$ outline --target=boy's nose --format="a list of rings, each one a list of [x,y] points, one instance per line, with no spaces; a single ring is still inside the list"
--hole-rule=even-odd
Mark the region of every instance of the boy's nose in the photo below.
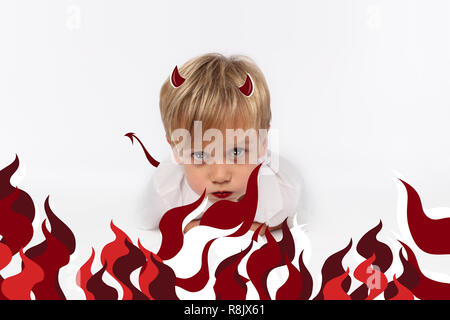
[[[231,172],[229,168],[230,166],[226,164],[214,164],[210,165],[210,178],[213,183],[221,184],[224,183],[229,182],[231,179]]]

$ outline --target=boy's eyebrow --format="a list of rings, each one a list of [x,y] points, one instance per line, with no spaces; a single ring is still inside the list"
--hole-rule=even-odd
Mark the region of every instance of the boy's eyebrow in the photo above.
[[[233,143],[232,147],[230,144],[231,149],[232,148],[239,146],[243,146],[241,145],[248,146],[249,144],[249,143],[248,139],[244,139],[246,140],[241,140],[236,142],[236,144]]]
[[[243,145],[247,147],[248,147],[250,143],[248,139],[241,139],[235,143],[227,145],[228,148],[232,148]],[[189,147],[191,148],[186,148],[186,150],[193,150],[197,149],[193,146]],[[205,140],[205,146],[208,146],[210,142],[206,142]],[[202,151],[204,148],[204,146],[202,146]],[[201,151],[200,149],[199,151]]]

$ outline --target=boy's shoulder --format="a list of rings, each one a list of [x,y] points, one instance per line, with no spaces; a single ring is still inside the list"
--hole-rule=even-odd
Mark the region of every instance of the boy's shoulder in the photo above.
[[[303,184],[301,176],[296,166],[285,158],[273,152],[268,151],[265,161],[266,165],[261,168],[260,185],[261,199],[259,199],[260,208],[265,211],[269,210],[270,217],[268,217],[271,225],[277,225],[283,221],[286,217],[292,217],[302,211],[300,207],[303,189]]]
[[[163,160],[160,163],[153,174],[151,180],[152,185],[159,196],[164,196],[180,189],[182,180],[184,175],[184,171],[182,166],[173,161],[171,157],[168,157]]]
[[[302,178],[297,167],[291,162],[284,157],[270,150],[268,150],[265,162],[267,166],[261,168],[263,169],[261,173],[263,175],[274,175],[278,177],[278,182],[288,189],[297,189],[301,188],[302,182]]]
[[[137,223],[140,229],[156,229],[158,226],[161,218],[166,211],[174,207],[181,205],[180,192],[180,187],[184,172],[182,167],[178,165],[169,158],[162,160],[152,174],[145,187],[141,196],[137,202]]]

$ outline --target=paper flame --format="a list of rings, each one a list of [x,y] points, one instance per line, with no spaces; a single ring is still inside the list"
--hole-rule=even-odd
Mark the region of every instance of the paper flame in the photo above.
[[[216,299],[246,299],[249,286],[253,286],[261,299],[310,299],[315,285],[319,288],[318,293],[313,299],[318,300],[326,299],[367,300],[378,298],[383,294],[386,300],[411,299],[450,299],[450,284],[429,279],[422,272],[414,252],[408,245],[402,242],[398,257],[403,265],[403,273],[389,281],[386,276],[394,258],[390,247],[376,238],[382,229],[382,222],[364,234],[356,245],[356,250],[365,260],[356,267],[353,273],[354,280],[362,282],[353,292],[349,292],[352,280],[350,268],[341,266],[343,259],[351,249],[353,242],[351,238],[346,247],[328,257],[322,265],[322,283],[314,283],[310,272],[303,261],[303,250],[298,257],[298,261],[294,261],[296,244],[285,219],[282,225],[282,238],[277,242],[269,229],[265,229],[265,243],[252,251],[261,229],[255,230],[252,238],[246,249],[223,259],[213,271],[208,263],[209,250],[216,238],[209,240],[203,248],[200,270],[188,278],[180,278],[165,261],[175,257],[183,247],[184,237],[181,227],[187,216],[204,201],[204,193],[193,203],[169,210],[161,220],[162,243],[156,254],[146,249],[139,240],[134,244],[125,232],[111,221],[110,227],[115,236],[114,240],[104,246],[98,256],[93,248],[89,256],[76,275],[76,283],[83,291],[87,300],[119,299],[118,289],[104,283],[103,275],[109,273],[123,291],[122,300],[178,299],[177,287],[192,292],[200,292],[211,279],[215,282],[213,287]],[[44,204],[46,218],[41,224],[41,230],[45,238],[42,242],[25,250],[33,235],[34,205],[30,195],[9,183],[19,164],[17,156],[13,162],[0,171],[0,271],[9,265],[13,258],[22,259],[22,269],[16,274],[5,279],[0,276],[0,299],[67,299],[58,281],[59,270],[68,264],[76,246],[75,238],[70,228],[58,218],[51,208],[47,197]],[[257,180],[258,166],[249,177],[246,196],[240,202],[236,203],[225,200],[218,201],[205,212],[200,224],[223,230],[236,229],[224,238],[239,237],[247,233],[254,218],[258,195]],[[432,220],[424,215],[418,194],[412,187],[403,182],[408,192],[408,222],[412,235],[418,246],[426,252],[434,254],[449,253],[447,234],[449,230],[448,219]],[[289,273],[286,281],[277,288],[275,295],[269,293],[267,280],[270,273],[277,267],[285,267]],[[247,256],[246,269],[248,278],[239,273],[238,268]],[[91,269],[96,258],[100,259],[101,268],[93,273]],[[138,270],[138,285],[133,284],[130,275]],[[232,210],[228,220],[219,219],[225,210]]]

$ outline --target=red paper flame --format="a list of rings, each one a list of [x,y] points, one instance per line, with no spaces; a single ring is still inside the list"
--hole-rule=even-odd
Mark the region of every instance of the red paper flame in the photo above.
[[[267,228],[266,227],[265,232],[267,243],[251,254],[247,262],[247,272],[251,281],[258,293],[261,300],[271,300],[267,286],[267,278],[270,271],[279,266],[282,256],[277,243]]]
[[[392,263],[393,257],[392,252],[389,247],[389,246],[384,243],[379,241],[376,237],[382,228],[382,221],[380,221],[378,225],[372,229],[367,232],[360,240],[357,245],[357,252],[363,257],[367,259],[371,258],[373,255],[376,257],[373,263],[382,272],[388,270]],[[363,284],[351,293],[352,300],[363,300],[367,298],[369,293],[368,286],[365,284]],[[364,281],[361,282],[366,283]]]
[[[208,252],[212,243],[217,239],[212,239],[206,244],[203,250],[202,255],[201,269],[193,276],[187,279],[179,278],[176,279],[176,286],[180,287],[186,290],[191,292],[195,292],[199,291],[205,287],[209,279],[208,260]]]
[[[88,281],[92,276],[93,275],[91,271],[93,260],[94,262],[95,252],[93,248],[92,249],[91,255],[90,257],[86,262],[79,270],[77,274],[76,279],[77,284],[84,292],[87,300],[93,300],[96,298],[95,297],[91,292],[87,290],[87,283]]]
[[[9,264],[12,258],[12,254],[11,251],[8,246],[2,243],[0,243],[0,271]],[[6,296],[5,297],[0,289],[0,301],[1,300],[5,300],[7,299]],[[4,280],[0,274],[0,288]]]
[[[289,260],[286,254],[285,261],[288,268],[289,274],[288,278],[284,284],[277,290],[276,295],[276,300],[296,300],[300,299],[300,296],[302,288],[302,279],[301,274],[297,268]]]
[[[249,253],[253,245],[257,240],[258,235],[261,229],[265,225],[261,224],[254,232],[250,244],[245,250],[231,256],[223,260],[218,266],[215,273],[216,280],[214,286],[215,295],[217,300],[244,300],[247,293],[247,287],[246,283],[250,280],[238,274],[238,267],[243,258]]]
[[[146,263],[146,259],[143,253],[127,239],[125,239],[125,245],[128,249],[128,254],[117,258],[114,263],[113,268],[113,275],[119,282],[124,290],[124,295],[123,300],[148,300],[147,296],[134,286],[130,280],[130,276],[133,271],[141,267]]]
[[[33,291],[37,299],[66,299],[59,285],[58,276],[60,268],[68,264],[71,255],[75,248],[75,239],[70,229],[60,220],[54,214],[50,208],[49,203],[49,197],[47,197],[44,206],[46,214],[51,224],[51,234],[48,230],[44,220],[42,224],[42,231],[46,239],[39,244],[29,249],[25,253],[26,256],[38,264],[44,272],[44,279],[33,287]]]
[[[141,269],[139,276],[139,283],[140,289],[149,299],[154,300],[153,296],[150,293],[149,288],[149,284],[155,279],[158,274],[158,269],[154,263],[153,263],[151,258],[155,259],[161,262],[161,259],[143,247],[138,239],[138,245],[140,249],[143,253],[146,259],[146,263]]]
[[[158,273],[156,277],[149,285],[149,291],[152,297],[156,300],[178,300],[175,290],[176,282],[176,276],[173,270],[155,257],[156,256],[151,255],[150,258],[152,262],[156,267],[158,269]]]
[[[324,300],[351,300],[351,297],[342,289],[344,278],[345,280],[348,276],[349,272],[349,268],[347,268],[347,270],[343,274],[329,280],[325,285],[323,289],[323,296]]]
[[[42,243],[26,251],[25,255],[40,266],[44,272],[44,279],[33,286],[33,292],[37,300],[61,300],[66,298],[60,287],[58,281],[58,276],[60,268],[68,264],[70,256],[70,252],[64,244],[51,233],[48,230],[45,224],[45,219],[42,224],[42,231],[45,237],[45,241]]]
[[[406,259],[402,254],[402,247],[399,251],[399,257],[403,266],[403,274],[399,277],[397,281],[410,290],[414,289],[418,285],[420,280],[419,275],[417,271]],[[394,281],[390,281],[384,293],[385,300],[390,300],[399,293],[398,287]]]
[[[408,197],[407,206],[407,215],[408,223],[411,235],[418,247],[425,252],[432,254],[450,254],[450,238],[448,235],[450,228],[450,218],[438,219],[436,220],[428,218],[424,213],[420,198],[415,189],[401,179],[400,180],[406,188]]]
[[[110,226],[116,237],[115,240],[106,245],[103,249],[101,253],[101,260],[102,264],[106,266],[106,270],[114,279],[118,281],[121,286],[123,290],[123,300],[129,300],[133,298],[133,294],[135,294],[134,286],[130,286],[129,279],[127,279],[127,276],[117,272],[114,267],[117,261],[121,261],[119,259],[132,253],[130,251],[130,244],[131,242],[127,235],[120,229],[114,225],[114,224],[111,220]],[[125,264],[124,267],[129,268]]]
[[[0,270],[1,270],[9,264],[12,258],[12,254],[11,251],[8,246],[2,243],[0,243]]]
[[[287,255],[285,260],[288,267],[289,273],[288,279],[286,281],[278,290],[276,294],[276,300],[308,300],[311,295],[313,283],[312,277],[303,262],[303,250],[299,256],[299,270],[292,264]]]
[[[86,286],[86,290],[93,295],[95,300],[118,300],[118,294],[116,289],[106,284],[102,279],[104,273],[107,268],[107,262],[105,261],[102,268],[97,272],[87,281]]]
[[[0,219],[2,222],[0,225],[0,233],[2,236],[1,242],[7,245],[11,251],[12,255],[14,255],[32,239],[33,232],[33,228],[31,223],[26,216],[20,214],[12,210],[12,206],[19,198],[19,191],[16,187],[15,190],[4,198],[0,200]]]
[[[422,300],[450,300],[450,283],[446,283],[440,282],[427,278],[421,271],[414,253],[406,244],[400,241],[400,242],[407,252],[408,262],[415,268],[418,273],[420,280],[418,285],[411,290],[414,295],[415,296]]]
[[[322,285],[320,290],[314,300],[323,300],[324,298],[323,291],[325,286],[330,280],[340,276],[345,273],[345,272],[342,266],[342,260],[347,253],[350,249],[352,245],[352,241],[351,238],[349,244],[343,249],[335,253],[328,258],[325,262],[322,267]],[[346,292],[349,290],[351,283],[351,277],[344,277],[342,284],[344,292]]]
[[[90,257],[77,273],[76,283],[81,287],[89,300],[118,299],[118,291],[104,282],[102,278],[106,270],[123,289],[123,299],[178,299],[175,288],[179,287],[192,292],[197,292],[204,288],[209,280],[208,252],[215,239],[210,240],[203,249],[200,270],[191,277],[184,279],[178,278],[175,273],[164,261],[173,257],[181,250],[184,241],[182,225],[187,216],[202,203],[205,193],[191,205],[170,209],[161,221],[162,244],[157,255],[145,249],[140,242],[135,246],[127,235],[111,222],[110,227],[117,238],[103,247],[100,257],[102,268],[93,275],[91,269],[96,254],[93,248]],[[0,276],[0,299],[31,299],[33,293],[37,300],[48,299],[66,299],[58,283],[59,270],[68,263],[75,248],[75,238],[71,230],[50,209],[48,196],[44,204],[47,219],[42,223],[42,231],[46,240],[23,252],[23,247],[28,244],[33,234],[34,205],[30,197],[23,191],[10,185],[10,179],[19,166],[17,155],[15,161],[0,172],[0,270],[8,265],[18,251],[22,262],[22,269],[20,273],[5,279]],[[348,295],[351,282],[348,267],[345,272],[341,262],[352,246],[352,241],[343,249],[330,256],[322,265],[322,285],[315,299],[373,299],[382,293],[387,300],[428,299],[450,299],[450,283],[439,282],[428,278],[422,273],[414,253],[407,245],[401,242],[403,248],[398,253],[403,266],[403,273],[388,283],[384,272],[391,267],[393,258],[391,249],[376,238],[382,227],[382,221],[366,233],[357,244],[357,252],[366,259],[354,270],[354,277],[364,284]],[[299,256],[297,269],[293,262],[295,252],[295,243],[285,220],[282,225],[282,239],[277,243],[267,227],[265,231],[267,242],[249,256],[246,266],[249,280],[239,274],[238,266],[251,249],[263,225],[254,231],[252,240],[246,249],[223,260],[216,269],[214,289],[217,299],[246,299],[247,282],[251,281],[261,299],[270,299],[267,284],[268,274],[275,268],[286,265],[289,272],[288,278],[275,294],[275,299],[310,299],[313,283],[311,275],[303,262],[303,251]],[[239,228],[231,236],[245,235],[254,220],[258,194],[257,182],[258,166],[249,177],[246,194],[241,201],[235,203],[225,200],[218,201],[206,211],[200,224],[223,229]],[[404,183],[408,193],[408,222],[418,246],[436,254],[446,254],[448,223],[449,219],[431,220],[424,215],[418,195],[413,188]],[[134,286],[130,278],[133,271],[139,271],[139,289]],[[226,215],[231,219],[223,219],[224,210],[231,210]],[[429,233],[435,233],[431,239],[424,239]],[[46,220],[51,225],[51,232],[47,229]],[[408,259],[403,256],[402,250],[406,251]],[[374,279],[377,286],[371,286]],[[426,232],[419,231],[422,226]]]
[[[359,265],[357,267],[354,272],[354,275],[356,279],[364,283],[365,286],[371,290],[365,300],[372,300],[384,291],[387,286],[388,281],[383,272],[376,268],[374,269],[371,267],[376,259],[376,255],[374,253],[372,256],[364,261]],[[375,280],[375,284],[371,283],[372,280]]]
[[[16,188],[10,184],[10,180],[13,174],[15,173],[19,166],[19,159],[16,154],[15,160],[9,165],[0,171],[0,199],[4,199],[7,195],[12,193]],[[31,222],[34,220],[35,212],[35,208],[32,200],[30,196],[25,192],[19,189],[19,196],[16,202],[14,202],[11,208],[14,212],[18,213],[24,216]]]
[[[410,290],[409,290],[404,286],[396,279],[396,275],[394,273],[393,279],[398,291],[397,295],[396,295],[390,300],[414,300],[414,296]]]
[[[221,200],[214,203],[206,210],[201,219],[200,224],[220,229],[231,229],[241,225],[239,229],[229,236],[234,237],[242,236],[249,231],[255,217],[258,199],[258,192],[257,179],[259,170],[262,164],[260,164],[254,168],[248,179],[246,192],[241,201],[237,202],[226,200]]]
[[[44,272],[42,268],[36,263],[24,255],[22,249],[21,249],[19,253],[24,265],[23,270],[18,274],[5,279],[1,285],[1,290],[4,295],[7,299],[14,300],[30,300],[31,296],[30,294],[34,286],[44,280]]]
[[[187,216],[201,204],[205,196],[206,188],[201,196],[193,203],[171,209],[164,214],[160,221],[159,226],[162,236],[162,240],[160,248],[157,254],[162,260],[168,260],[174,257],[181,249],[183,245],[184,237],[182,227],[183,222]]]

